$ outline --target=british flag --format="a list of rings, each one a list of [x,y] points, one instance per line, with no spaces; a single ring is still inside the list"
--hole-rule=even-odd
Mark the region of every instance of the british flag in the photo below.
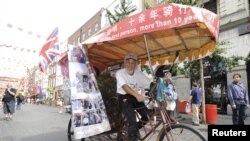
[[[59,45],[58,36],[58,28],[55,28],[55,29],[50,35],[47,39],[45,44],[43,46],[39,54],[39,67],[42,72],[46,72],[46,70],[48,66],[53,60],[57,55],[60,55]]]

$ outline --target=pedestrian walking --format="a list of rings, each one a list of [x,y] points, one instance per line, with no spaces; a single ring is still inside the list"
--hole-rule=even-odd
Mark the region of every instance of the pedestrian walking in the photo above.
[[[241,75],[237,73],[233,75],[233,81],[232,83],[228,85],[228,99],[230,103],[232,110],[232,119],[233,125],[244,125],[244,121],[246,117],[246,110],[248,106],[249,108],[249,99],[248,94],[246,91],[246,89],[242,83],[241,82],[240,83]]]
[[[202,100],[201,91],[196,82],[193,82],[192,87],[191,94],[189,99],[189,103],[191,103],[193,115],[192,122],[193,120],[193,125],[198,126],[199,126],[200,121],[199,118],[199,109],[201,105]]]
[[[62,113],[63,111],[63,103],[64,99],[61,94],[60,96],[59,94],[57,101],[57,105],[59,109],[59,113]]]
[[[3,119],[8,120],[12,120],[12,117],[15,111],[15,99],[16,91],[18,91],[14,88],[11,88],[13,87],[9,84],[7,84],[7,87],[4,94],[3,101],[4,105],[3,109],[5,116],[5,118]]]
[[[24,96],[20,93],[18,93],[18,95],[16,97],[17,103],[16,110],[21,110],[21,106],[24,100]]]

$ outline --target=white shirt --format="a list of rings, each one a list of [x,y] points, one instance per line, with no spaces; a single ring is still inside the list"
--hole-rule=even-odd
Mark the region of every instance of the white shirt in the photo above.
[[[129,75],[126,71],[125,69],[120,69],[122,70],[117,71],[116,75],[117,85],[117,93],[125,95],[126,93],[122,87],[122,86],[126,84],[130,87],[137,92],[140,90],[142,90],[142,92],[145,88],[149,88],[151,82],[150,82],[149,78],[148,78],[140,71],[136,69],[133,75]]]

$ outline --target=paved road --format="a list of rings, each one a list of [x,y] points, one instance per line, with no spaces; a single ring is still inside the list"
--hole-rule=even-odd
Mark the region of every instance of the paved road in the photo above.
[[[23,105],[22,110],[16,112],[13,121],[4,121],[3,118],[4,116],[1,110],[0,115],[0,141],[56,141],[67,141],[67,128],[68,122],[70,118],[70,115],[65,113],[59,114],[58,109],[54,107],[50,107],[46,105]],[[231,124],[231,116],[223,115],[218,115],[218,124]],[[184,114],[180,114],[182,121],[180,121],[188,124],[191,124],[191,115]],[[207,137],[207,125],[202,125],[198,127],[196,126],[192,126],[200,131],[203,135]],[[98,138],[92,139],[94,141],[98,140],[102,141],[104,140],[108,141],[109,140],[102,137]],[[154,141],[156,138],[156,134],[150,138],[149,141]],[[246,124],[250,125],[250,117],[247,117]],[[91,139],[86,139],[86,141],[91,141]]]
[[[54,107],[51,107],[43,105],[23,105],[22,110],[18,110],[14,115],[12,121],[4,121],[3,118],[4,116],[2,112],[0,114],[0,141],[67,141],[67,136],[66,132],[68,122],[70,118],[70,115],[65,113],[61,114],[58,113],[58,109]]]

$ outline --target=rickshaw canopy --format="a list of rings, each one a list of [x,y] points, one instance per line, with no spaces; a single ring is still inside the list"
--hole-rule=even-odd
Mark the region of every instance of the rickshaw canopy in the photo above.
[[[210,54],[214,51],[216,43],[218,39],[219,27],[219,17],[210,11],[202,8],[170,3],[167,3],[141,12],[127,18],[99,32],[82,43],[82,44],[87,50],[90,63],[101,70],[109,66],[115,65],[123,62],[125,56],[129,51],[137,54],[141,64],[145,64],[148,59],[147,48],[150,55],[151,63],[168,64],[177,63],[185,61],[191,61],[202,58]]]

